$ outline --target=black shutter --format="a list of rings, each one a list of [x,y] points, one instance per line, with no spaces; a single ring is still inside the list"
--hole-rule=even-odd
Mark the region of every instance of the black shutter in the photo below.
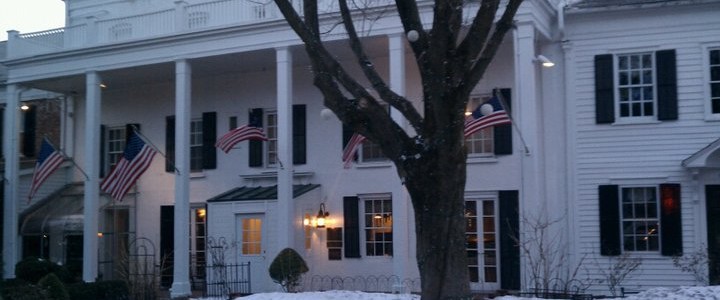
[[[354,131],[351,127],[344,124],[342,124],[342,146],[341,150],[345,151],[344,150],[347,145],[355,132]],[[358,157],[356,152],[353,159],[355,161],[357,161]]]
[[[658,120],[678,120],[678,114],[677,82],[676,61],[676,54],[674,49],[670,50],[656,51],[656,63],[657,85]]]
[[[174,166],[175,148],[175,116],[166,116],[166,132],[165,141],[166,157],[165,168],[166,172],[174,172],[175,168]]]
[[[293,105],[293,134],[292,138],[293,144],[293,164],[298,165],[302,164],[306,164],[307,159],[306,156],[307,139],[306,136],[306,105]]]
[[[263,167],[263,141],[259,140],[249,140],[249,167]],[[255,108],[250,110],[249,115],[249,124],[253,124],[261,126],[263,125],[263,109],[259,108]]]
[[[615,115],[614,108],[615,104],[614,99],[614,85],[613,62],[613,55],[609,54],[603,55],[596,55],[594,60],[595,70],[595,97],[596,119],[596,124],[606,124],[614,122]]]
[[[4,107],[0,107],[0,157],[3,157],[4,155],[2,148],[3,149],[3,141],[4,139],[2,137],[4,126],[4,111],[5,111]]]
[[[679,256],[683,254],[681,213],[681,188],[680,184],[660,184],[660,198],[661,214],[660,219],[661,247],[661,254],[665,256]]]
[[[107,126],[101,124],[100,129],[100,154],[99,156],[100,160],[99,177],[102,178],[105,176],[106,172],[108,172],[107,168],[106,157],[107,152],[106,145],[107,141],[106,138],[107,130]]]
[[[217,116],[216,112],[207,112],[202,114],[202,131],[203,147],[202,145],[203,153],[203,169],[208,169],[208,170],[217,168],[217,152],[215,146],[214,147],[217,137]]]
[[[500,226],[499,230],[500,238],[500,280],[501,288],[507,290],[520,290],[520,250],[518,242],[519,240],[519,193],[515,190],[510,191],[499,191],[498,205],[499,221]]]
[[[599,201],[600,232],[600,254],[606,256],[615,256],[620,255],[621,251],[620,213],[619,206],[619,187],[616,185],[601,185],[598,187]]]
[[[174,206],[161,206],[160,217],[160,261],[164,262],[161,268],[161,286],[168,287],[173,283],[173,267],[174,235]]]
[[[350,258],[360,258],[360,244],[359,211],[359,198],[354,196],[343,197],[344,225],[344,245],[345,257]]]
[[[508,155],[512,154],[513,149],[512,136],[512,124],[503,124],[494,126],[494,155]],[[502,104],[508,114],[511,114],[511,104],[512,96],[511,89],[500,89],[500,95],[503,101]]]
[[[36,127],[37,107],[34,105],[29,105],[29,109],[24,112],[25,116],[24,121],[24,130],[23,135],[22,154],[26,157],[35,157],[36,155],[35,143],[36,135]]]

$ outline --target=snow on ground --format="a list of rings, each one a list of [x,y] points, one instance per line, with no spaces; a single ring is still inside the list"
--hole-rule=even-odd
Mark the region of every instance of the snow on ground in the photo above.
[[[328,291],[326,292],[283,293],[262,293],[234,299],[237,300],[420,300],[419,295],[397,294],[367,293],[352,291]],[[709,286],[705,287],[686,287],[664,288],[654,288],[641,293],[629,296],[626,298],[606,299],[609,300],[654,300],[658,299],[675,300],[720,300],[720,286]],[[542,300],[538,298],[526,298],[511,296],[502,296],[494,299],[501,300]],[[211,300],[209,298],[196,300]]]

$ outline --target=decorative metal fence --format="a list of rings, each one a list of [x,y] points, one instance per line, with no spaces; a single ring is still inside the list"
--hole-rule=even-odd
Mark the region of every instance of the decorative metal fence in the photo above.
[[[411,279],[401,279],[397,276],[391,275],[387,276],[383,275],[376,276],[372,275],[366,276],[348,276],[313,275],[309,276],[304,276],[300,286],[303,291],[349,290],[367,292],[390,293],[419,293],[421,287],[419,278]]]
[[[237,296],[250,294],[251,289],[250,262],[236,264],[223,264],[206,266],[206,281],[204,295],[206,297],[222,297],[226,299]]]

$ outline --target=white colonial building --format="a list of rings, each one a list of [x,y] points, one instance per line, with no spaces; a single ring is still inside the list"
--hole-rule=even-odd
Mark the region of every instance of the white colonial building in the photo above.
[[[204,267],[220,260],[228,264],[250,262],[251,292],[277,290],[266,269],[281,249],[292,246],[311,266],[303,281],[303,289],[337,288],[412,291],[418,288],[412,204],[392,165],[371,142],[364,143],[353,166],[344,169],[340,153],[351,135],[334,116],[323,113],[322,95],[314,86],[304,47],[270,1],[224,0],[150,1],[66,0],[67,27],[34,33],[9,32],[3,59],[4,113],[4,277],[14,278],[14,263],[26,256],[40,256],[72,266],[85,281],[118,278],[117,271],[142,254],[152,256],[160,285],[179,298],[212,281],[212,272]],[[466,191],[471,287],[478,291],[512,290],[525,291],[537,287],[534,252],[560,253],[561,261],[545,262],[567,268],[583,264],[575,279],[591,286],[594,293],[609,293],[603,275],[619,258],[642,257],[642,264],[620,286],[636,290],[658,285],[696,284],[695,277],[673,265],[672,255],[719,251],[720,222],[708,217],[720,212],[720,122],[720,1],[583,1],[570,5],[551,0],[526,0],[482,82],[475,88],[469,111],[494,94],[503,95],[515,124],[487,129],[470,137]],[[395,92],[421,103],[420,78],[400,22],[386,1],[373,1],[371,11],[381,18],[357,20],[365,25],[364,42],[374,64]],[[18,109],[22,103],[37,104],[43,101],[57,102],[60,130],[53,142],[71,158],[27,203],[32,166],[21,168],[19,150],[18,133],[37,142],[43,135],[27,113]],[[99,183],[121,156],[132,124],[162,153],[122,201],[113,201],[99,190]],[[329,48],[353,74],[360,74],[341,29],[331,26],[337,19],[335,1],[321,1]],[[268,142],[243,142],[226,154],[213,146],[218,137],[253,118],[261,120]],[[553,249],[538,249],[532,234],[542,224],[551,224],[546,235],[552,241]],[[432,1],[417,1],[425,20],[431,20]],[[716,282],[720,274],[712,258],[704,274]],[[319,209],[329,213],[324,228],[316,223]],[[573,279],[559,272],[550,278],[566,282]],[[391,111],[397,123],[410,130],[402,117]],[[544,68],[541,60],[553,60],[555,67]]]

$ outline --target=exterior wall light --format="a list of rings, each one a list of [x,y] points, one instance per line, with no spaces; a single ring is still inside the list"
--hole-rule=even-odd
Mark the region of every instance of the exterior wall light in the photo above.
[[[329,212],[327,212],[324,203],[320,203],[320,208],[318,212],[316,224],[316,228],[325,228],[326,223],[326,219],[329,215]]]
[[[534,61],[540,63],[544,67],[552,67],[556,64],[549,59],[543,55],[541,54],[539,54]]]

